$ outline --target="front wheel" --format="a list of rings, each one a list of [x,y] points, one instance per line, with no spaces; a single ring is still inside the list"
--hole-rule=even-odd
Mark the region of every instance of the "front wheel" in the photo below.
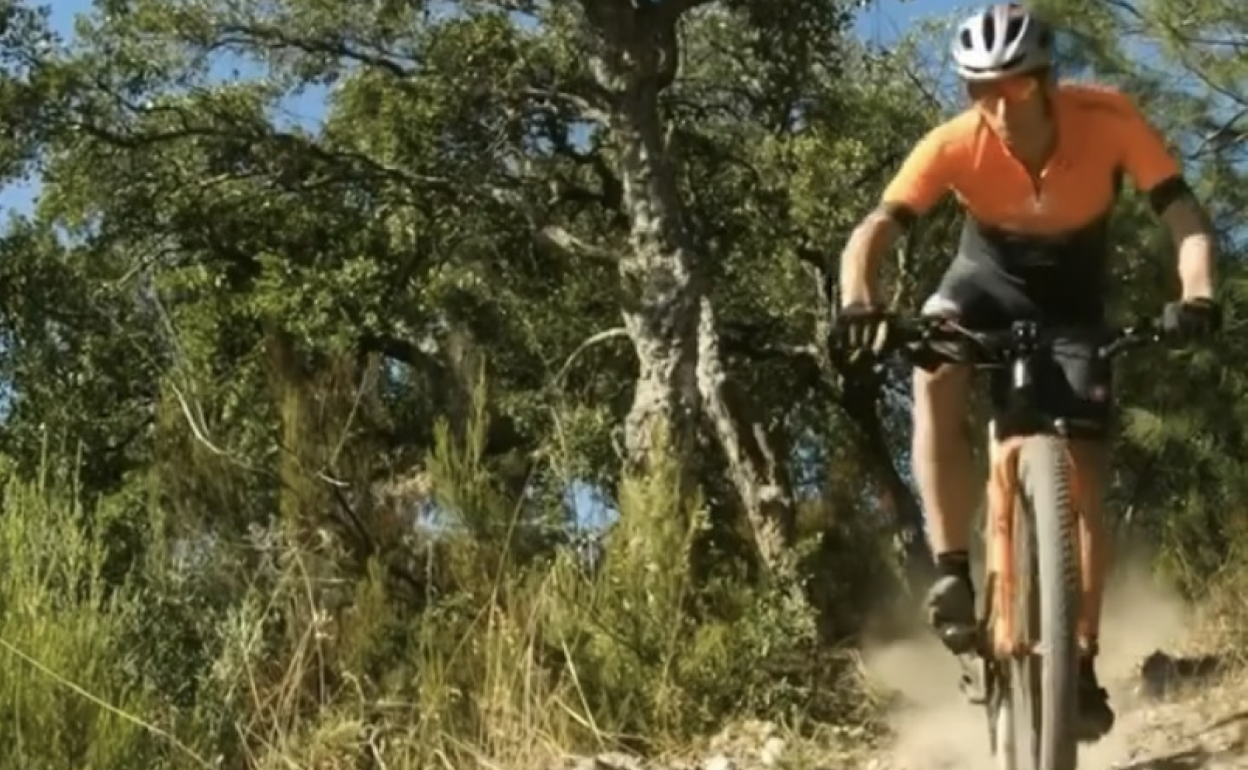
[[[1077,763],[1077,678],[1078,652],[1076,630],[1081,592],[1078,540],[1070,490],[1071,470],[1066,446],[1059,437],[1035,436],[1024,439],[1017,454],[1019,487],[1016,491],[1013,524],[1013,564],[1018,573],[1013,598],[1016,636],[1020,649],[1034,649],[1034,654],[1017,656],[1002,665],[1002,680],[994,711],[994,752],[999,770],[1075,770]]]

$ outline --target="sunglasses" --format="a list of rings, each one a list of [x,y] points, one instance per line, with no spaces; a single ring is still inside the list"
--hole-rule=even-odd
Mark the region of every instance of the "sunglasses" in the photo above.
[[[1032,75],[1018,75],[998,80],[973,82],[967,84],[968,93],[972,101],[978,102],[1003,100],[1009,102],[1019,102],[1030,98],[1039,87],[1039,80]]]

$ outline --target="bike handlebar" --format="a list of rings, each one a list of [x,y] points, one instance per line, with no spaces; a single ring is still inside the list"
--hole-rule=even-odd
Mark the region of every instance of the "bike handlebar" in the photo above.
[[[1071,330],[1060,327],[1045,327],[1033,322],[1015,322],[1010,328],[985,331],[969,329],[953,320],[936,317],[921,316],[894,320],[888,348],[914,353],[942,343],[972,343],[973,362],[984,364],[1005,363],[1013,358],[1050,343]],[[1142,317],[1132,324],[1107,331],[1108,341],[1096,350],[1101,359],[1109,359],[1129,349],[1160,342],[1162,338],[1162,324],[1157,317]],[[1083,330],[1081,336],[1086,336],[1087,332]]]

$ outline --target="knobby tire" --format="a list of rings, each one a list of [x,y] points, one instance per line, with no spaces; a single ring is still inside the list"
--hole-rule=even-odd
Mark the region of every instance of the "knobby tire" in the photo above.
[[[1021,639],[1038,642],[1037,654],[1015,658],[1010,667],[1010,692],[1017,744],[1025,752],[1023,768],[1029,765],[1037,770],[1077,770],[1077,677],[1078,651],[1076,630],[1081,592],[1079,542],[1071,493],[1071,472],[1067,447],[1061,437],[1033,436],[1025,440],[1018,454],[1019,485],[1014,524],[1015,564],[1020,573],[1014,600]]]

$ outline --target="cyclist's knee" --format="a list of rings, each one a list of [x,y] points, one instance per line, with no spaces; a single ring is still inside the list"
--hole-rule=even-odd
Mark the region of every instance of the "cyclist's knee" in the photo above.
[[[943,456],[957,449],[960,442],[964,441],[964,422],[968,412],[972,369],[964,365],[946,364],[934,371],[914,370],[913,444],[916,455],[931,456]]]
[[[915,433],[926,433],[932,431],[943,433],[962,423],[967,413],[971,384],[971,367],[962,364],[946,363],[932,370],[915,368],[913,378]],[[957,303],[939,293],[934,293],[925,301],[920,310],[922,316],[955,319],[962,313]]]
[[[1096,438],[1076,438],[1069,442],[1070,450],[1074,458],[1086,472],[1096,474],[1098,478],[1104,474],[1108,468],[1110,446],[1108,440],[1100,437]]]
[[[920,310],[920,315],[926,317],[934,317],[952,319],[961,315],[961,307],[953,300],[938,293],[934,293],[926,299]]]
[[[1079,506],[1086,516],[1098,520],[1102,511],[1105,479],[1108,473],[1109,445],[1104,439],[1084,439],[1072,440],[1069,445],[1076,474],[1078,478]]]
[[[920,368],[930,371],[934,369],[945,369],[952,365],[957,365],[964,369],[967,367],[956,364],[956,362],[965,360],[966,351],[964,343],[959,341],[945,340],[930,343],[931,348],[930,352],[938,365],[933,367],[931,362],[919,365]],[[964,313],[957,302],[939,293],[935,293],[926,300],[920,310],[920,317],[958,321]]]
[[[934,421],[944,424],[962,422],[967,412],[971,386],[971,367],[960,364],[945,364],[932,371],[915,369],[913,379],[915,418],[929,422]]]

